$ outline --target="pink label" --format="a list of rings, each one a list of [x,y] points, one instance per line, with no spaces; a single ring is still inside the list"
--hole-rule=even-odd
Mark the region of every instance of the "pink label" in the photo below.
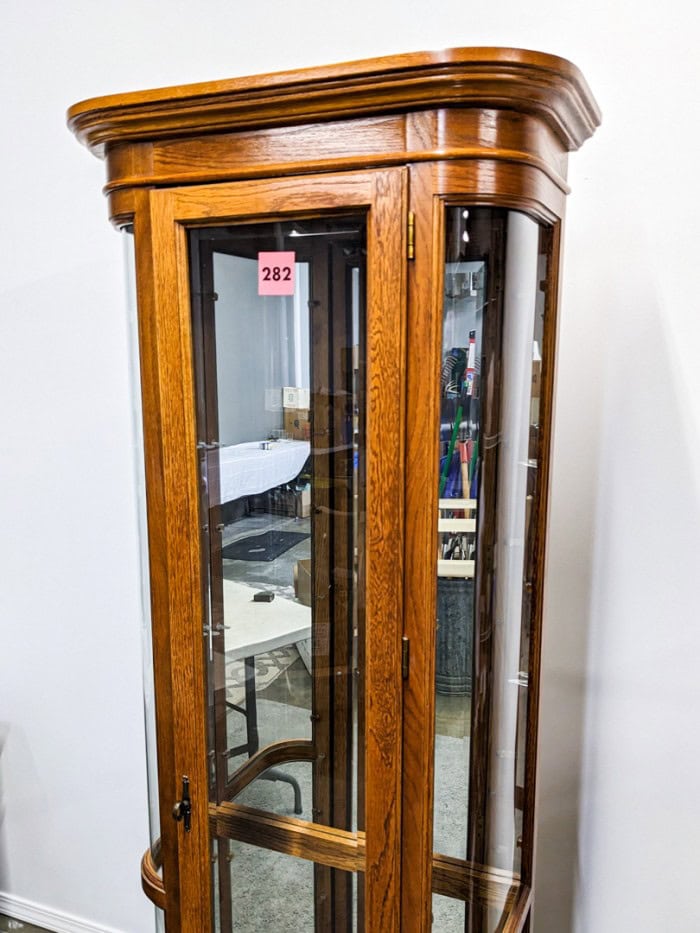
[[[295,251],[269,251],[258,253],[258,295],[293,295],[295,290]]]

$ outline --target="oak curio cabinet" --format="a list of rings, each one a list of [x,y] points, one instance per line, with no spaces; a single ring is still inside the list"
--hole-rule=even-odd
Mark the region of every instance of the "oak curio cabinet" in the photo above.
[[[555,56],[509,49],[476,48],[409,55],[94,99],[71,108],[68,122],[78,138],[106,161],[111,222],[133,235],[141,376],[153,659],[147,675],[153,693],[152,846],[142,859],[142,883],[168,933],[350,931],[511,931],[529,928],[532,897],[540,646],[559,267],[568,155],[590,136],[600,120],[597,107],[577,67]]]

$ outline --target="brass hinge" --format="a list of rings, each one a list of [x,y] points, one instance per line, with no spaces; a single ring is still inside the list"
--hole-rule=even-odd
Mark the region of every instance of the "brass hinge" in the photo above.
[[[413,211],[409,211],[408,215],[407,236],[407,258],[412,261],[415,257],[415,214]]]
[[[410,650],[410,642],[408,636],[402,636],[402,677],[404,680],[408,678],[409,674]]]

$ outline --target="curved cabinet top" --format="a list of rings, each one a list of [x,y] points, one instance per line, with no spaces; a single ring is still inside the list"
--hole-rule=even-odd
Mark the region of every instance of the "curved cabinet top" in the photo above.
[[[319,122],[450,107],[508,110],[533,115],[552,129],[566,150],[575,150],[590,136],[600,121],[599,109],[579,69],[565,59],[538,52],[500,48],[464,48],[450,50],[404,54],[337,65],[210,82],[96,98],[72,106],[68,113],[68,124],[78,138],[100,157],[113,144],[151,141]]]

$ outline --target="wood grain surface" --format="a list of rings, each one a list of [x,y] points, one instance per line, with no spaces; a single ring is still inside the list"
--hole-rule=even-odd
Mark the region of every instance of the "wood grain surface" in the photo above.
[[[150,848],[143,854],[141,865],[141,872],[142,888],[147,897],[158,907],[164,910],[166,905],[166,898],[163,880],[159,873],[151,848]]]
[[[266,745],[249,758],[236,771],[226,784],[225,797],[232,800],[239,794],[254,780],[268,769],[284,763],[306,761],[313,761],[316,756],[316,750],[313,742],[308,740],[283,740]]]
[[[516,899],[508,913],[506,921],[503,927],[502,933],[521,933],[529,923],[531,906],[533,897],[531,888],[527,885],[523,884],[519,890]]]
[[[365,906],[366,930],[380,933],[400,930],[402,694],[401,641],[403,630],[403,514],[405,425],[404,408],[405,299],[406,277],[407,170],[395,169],[377,174],[373,202],[368,224],[367,261],[366,439],[365,626],[365,830],[367,838]]]
[[[507,163],[521,163],[538,169],[566,193],[566,149],[553,132],[532,115],[504,110],[483,111],[456,108],[397,115],[233,133],[152,141],[134,144],[122,143],[111,146],[107,155],[107,193],[140,186],[189,184],[306,172],[321,172],[385,166],[423,161],[490,158]]]
[[[432,857],[432,892],[485,907],[493,906],[502,908],[506,912],[512,908],[516,901],[521,882],[518,876],[507,872],[489,868],[437,853]]]
[[[83,142],[98,152],[115,143],[241,129],[251,129],[376,114],[459,104],[482,109],[505,108],[533,114],[553,129],[569,149],[578,148],[600,122],[599,110],[583,77],[575,65],[559,57],[525,50],[500,48],[463,48],[383,57],[346,64],[174,87],[92,99],[72,106],[68,113],[69,126]]]
[[[197,807],[206,806],[208,795],[206,721],[203,705],[197,700],[204,696],[200,575],[198,486],[194,420],[188,275],[183,228],[175,226],[164,202],[146,196],[135,225],[148,519],[160,803],[166,909],[173,929],[208,929],[210,924],[208,887],[209,845],[207,821],[196,820]],[[189,777],[196,816],[190,833],[172,819],[172,807],[181,796],[183,776]]]
[[[345,871],[362,871],[365,867],[365,834],[357,834],[287,816],[281,816],[234,803],[224,803],[210,808],[213,832],[218,836],[228,838],[255,845]]]
[[[441,358],[442,309],[442,251],[444,207],[433,192],[433,174],[429,165],[411,166],[410,181],[411,210],[415,213],[416,256],[409,268],[407,343],[405,528],[404,631],[410,642],[410,675],[404,684],[404,777],[402,910],[405,930],[428,932],[431,928],[431,889],[435,700],[436,578],[437,509],[428,490],[438,490],[438,439],[440,420],[439,394]]]

